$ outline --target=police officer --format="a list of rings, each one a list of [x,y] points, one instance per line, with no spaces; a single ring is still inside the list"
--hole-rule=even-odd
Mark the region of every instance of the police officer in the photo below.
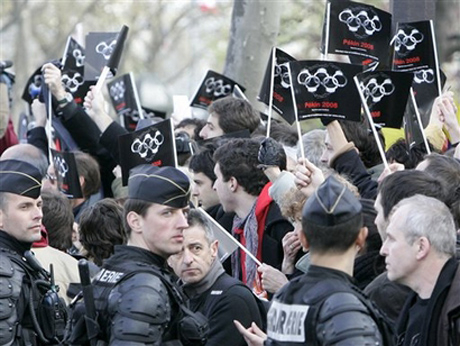
[[[15,160],[2,160],[0,164],[0,345],[37,345],[52,344],[56,341],[47,338],[47,333],[43,329],[43,320],[37,311],[40,302],[48,289],[46,274],[29,252],[32,243],[41,240],[42,200],[40,196],[42,176],[37,168],[28,163]],[[40,287],[47,286],[40,290],[35,284],[38,280],[42,283]]]
[[[310,250],[311,264],[307,273],[293,280],[282,288],[275,296],[267,316],[267,336],[254,324],[247,330],[237,322],[235,323],[250,345],[262,345],[265,339],[265,345],[387,345],[391,343],[391,336],[381,315],[366,299],[353,284],[352,274],[355,255],[365,243],[367,228],[363,227],[361,204],[347,188],[330,175],[325,181],[305,203],[302,218],[302,231],[299,235],[303,247]]]
[[[188,227],[187,218],[189,207],[190,185],[188,177],[179,170],[172,167],[164,167],[160,168],[148,165],[141,165],[131,170],[128,185],[128,199],[124,205],[124,219],[128,233],[128,245],[115,246],[114,254],[103,264],[102,269],[93,282],[95,305],[99,316],[97,320],[100,330],[96,340],[111,344],[122,344],[157,345],[180,339],[177,318],[181,309],[175,295],[170,292],[170,286],[165,284],[165,280],[173,281],[166,269],[166,258],[181,251],[183,247],[183,230]],[[69,344],[81,344],[82,338],[87,337],[86,331],[81,329],[82,323],[77,309],[72,320],[73,327]],[[161,273],[160,276],[150,271],[150,267]]]

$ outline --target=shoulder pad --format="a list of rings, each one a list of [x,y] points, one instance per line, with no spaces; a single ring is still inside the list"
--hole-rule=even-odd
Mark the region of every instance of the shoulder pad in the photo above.
[[[9,257],[7,250],[0,250],[0,345],[10,345],[13,341],[16,333],[18,318],[16,308],[18,299],[20,295],[24,273],[21,267],[12,261]]]
[[[123,281],[114,288],[109,296],[109,313],[112,317],[112,339],[119,340],[128,340],[147,343],[153,340],[161,340],[161,336],[169,323],[171,318],[171,307],[168,292],[161,280],[155,275],[147,273],[139,273],[130,278]]]
[[[4,251],[5,250],[1,250],[0,253],[0,277],[9,277],[13,276],[14,269],[11,261]]]
[[[366,307],[354,294],[346,292],[339,292],[332,295],[325,300],[319,311],[317,324],[316,328],[318,337],[321,341],[320,344],[335,344],[339,345],[343,342],[350,344],[383,344],[382,336],[375,322],[370,315]]]

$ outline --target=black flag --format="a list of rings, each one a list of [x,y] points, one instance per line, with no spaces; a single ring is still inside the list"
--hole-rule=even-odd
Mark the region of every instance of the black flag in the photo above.
[[[163,121],[142,129],[119,137],[119,146],[123,185],[127,185],[130,169],[140,164],[150,164],[156,166],[177,166],[177,162],[175,146],[175,139],[170,118]]]
[[[424,127],[428,124],[431,107],[435,98],[439,95],[442,88],[442,79],[437,58],[437,53],[434,38],[434,34],[432,21],[418,21],[420,22],[402,23],[398,23],[395,34],[392,40],[394,47],[394,53],[392,63],[392,70],[397,71],[409,71],[414,73],[413,89]]]
[[[83,197],[79,180],[79,176],[76,163],[74,154],[70,152],[61,152],[51,149],[53,159],[53,163],[57,180],[59,190],[63,193],[69,198],[81,198]]]
[[[356,76],[359,82],[360,87],[368,106],[373,119],[374,123],[382,127],[401,128],[403,118],[409,96],[413,78],[413,74],[408,72],[380,71],[375,72],[365,72],[361,73]]]
[[[205,76],[195,95],[192,99],[190,106],[194,106],[200,108],[206,109],[213,101],[224,97],[232,95],[233,90],[235,85],[238,85],[241,91],[244,92],[246,89],[240,84],[225,76],[211,70],[209,70]]]
[[[323,117],[356,121],[360,121],[360,113],[361,105],[358,92],[353,81],[353,77],[358,73],[362,72],[362,66],[349,64],[326,61],[298,61],[289,63],[295,98],[299,120],[310,118]]]
[[[86,37],[86,49],[84,73],[84,80],[89,81],[96,81],[99,77],[103,69],[107,64],[116,46],[118,33],[114,32],[94,32],[88,34]]]
[[[364,65],[372,67],[377,63],[382,63],[386,64],[389,59],[388,52],[388,47],[391,36],[391,23],[392,15],[373,6],[352,1],[336,0],[329,0],[326,6],[326,13],[323,27],[322,44],[322,52],[325,54],[341,54],[348,55],[353,62],[357,59]]]
[[[71,37],[69,37],[66,46],[62,62],[63,66],[61,80],[67,92],[72,94],[76,103],[78,104],[82,104],[90,86],[94,84],[94,82],[84,80],[84,73],[85,51],[83,47]]]
[[[273,109],[277,111],[288,123],[293,124],[295,120],[292,98],[289,81],[289,75],[287,67],[287,63],[294,61],[296,61],[296,59],[278,48],[274,47],[270,55],[262,85],[258,96],[258,100],[269,106],[270,90],[270,85],[273,73],[274,78],[273,85]],[[272,71],[272,66],[273,50],[275,50],[275,60],[274,71]]]
[[[129,131],[135,131],[139,118],[139,109],[141,109],[138,98],[136,87],[132,73],[125,74],[109,82],[107,85],[111,101],[119,117],[125,128]]]

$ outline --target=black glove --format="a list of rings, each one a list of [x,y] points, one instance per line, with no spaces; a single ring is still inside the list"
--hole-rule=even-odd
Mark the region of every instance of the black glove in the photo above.
[[[279,143],[273,139],[268,137],[264,139],[260,145],[258,155],[258,161],[262,167],[271,166],[278,166],[282,170],[286,169],[286,155],[283,146]]]

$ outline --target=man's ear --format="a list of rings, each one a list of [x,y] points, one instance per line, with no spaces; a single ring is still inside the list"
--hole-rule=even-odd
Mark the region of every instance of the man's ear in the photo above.
[[[0,229],[3,229],[3,223],[4,213],[2,209],[0,209]]]
[[[368,228],[364,226],[360,230],[357,238],[355,242],[356,245],[361,249],[363,249],[364,248],[366,244],[366,240],[368,235]]]
[[[236,192],[239,186],[238,182],[236,178],[232,176],[228,181],[229,187],[232,192]]]
[[[82,190],[85,182],[85,179],[81,174],[79,177],[79,183]]]
[[[128,225],[131,229],[132,232],[137,233],[141,233],[142,231],[142,227],[143,221],[142,216],[133,211],[130,211],[126,216]]]
[[[301,232],[298,232],[299,236],[299,239],[301,244],[304,251],[307,251],[309,248],[309,243],[305,234],[303,231],[299,231]]]
[[[217,257],[218,253],[218,240],[216,240],[212,242],[210,246],[211,250],[212,259],[214,260]]]
[[[416,259],[419,260],[424,259],[430,252],[431,248],[431,244],[427,238],[425,237],[420,237],[416,242],[418,247],[417,250]]]

